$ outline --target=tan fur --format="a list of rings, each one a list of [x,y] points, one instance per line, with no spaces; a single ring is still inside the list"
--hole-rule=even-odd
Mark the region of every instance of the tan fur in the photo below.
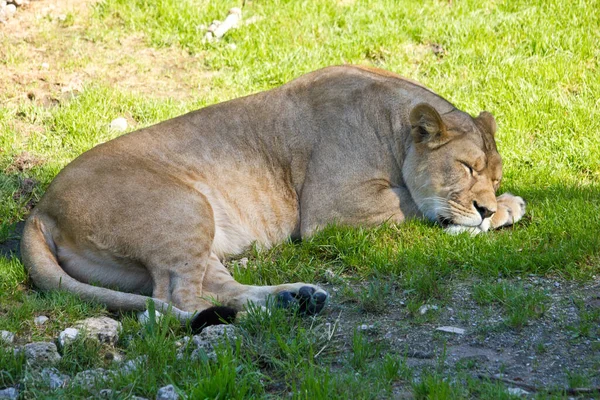
[[[214,300],[240,310],[250,301],[264,304],[268,296],[284,291],[297,292],[305,283],[271,286],[250,286],[237,283],[220,261],[226,255],[238,254],[253,243],[267,248],[290,237],[303,238],[329,223],[372,225],[390,220],[399,223],[410,217],[423,217],[440,221],[451,233],[463,230],[482,231],[516,222],[524,214],[524,201],[512,195],[494,196],[501,177],[502,162],[494,144],[495,121],[487,112],[474,119],[424,87],[382,70],[346,66],[326,68],[306,75],[276,89],[208,107],[123,136],[96,147],[81,155],[58,174],[27,222],[22,241],[23,260],[37,286],[47,290],[63,288],[116,309],[144,310],[148,295],[159,301],[161,309],[172,303],[183,320],[190,315],[185,312],[207,309]]]

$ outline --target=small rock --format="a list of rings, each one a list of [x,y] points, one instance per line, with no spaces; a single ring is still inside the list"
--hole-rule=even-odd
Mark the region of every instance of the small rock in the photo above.
[[[9,331],[3,331],[0,331],[0,342],[4,343],[9,345],[14,343],[14,339],[15,337],[14,333],[13,333]]]
[[[249,261],[247,257],[244,257],[239,260],[239,262],[240,266],[244,268],[247,268],[248,262]]]
[[[444,326],[436,328],[437,331],[440,331],[449,333],[453,333],[461,335],[465,334],[465,329],[456,327],[447,326]]]
[[[438,310],[438,307],[439,306],[426,304],[426,305],[421,306],[418,311],[422,316],[430,310]]]
[[[120,371],[123,375],[127,375],[137,371],[140,368],[146,364],[147,360],[147,356],[141,356],[134,359],[126,361],[121,368]]]
[[[110,318],[106,317],[96,317],[76,322],[74,327],[85,332],[86,336],[90,338],[96,339],[102,343],[115,344],[118,339],[118,335],[121,328],[121,323]]]
[[[45,368],[40,372],[40,377],[45,384],[51,389],[58,389],[66,386],[66,384],[70,378],[68,375],[61,374],[56,368]]]
[[[148,310],[143,311],[145,312],[141,312],[137,314],[138,320],[139,323],[144,325],[148,323],[150,319],[150,315]],[[162,314],[159,311],[155,311],[155,318],[158,323],[162,318]]]
[[[228,325],[223,324],[219,325],[215,325],[209,326],[205,328],[201,331],[199,335],[195,335],[194,338],[198,337],[202,340],[205,340],[214,343],[223,338],[233,341],[237,340],[237,328],[232,325]]]
[[[557,289],[558,288],[560,287],[560,283],[559,282],[555,282],[554,285]]]
[[[375,326],[373,325],[361,324],[357,329],[360,331],[370,331],[374,330]]]
[[[13,4],[8,4],[4,9],[5,13],[8,18],[12,17],[16,12],[16,6]]]
[[[529,392],[523,389],[519,388],[508,388],[507,391],[509,394],[517,396],[524,396],[529,394]]]
[[[237,49],[237,45],[234,43],[230,43],[226,45],[226,49],[227,48],[231,50],[234,51]]]
[[[45,324],[49,319],[48,317],[44,315],[41,315],[34,318],[34,324],[37,326],[41,326]]]
[[[24,4],[24,0],[12,0],[13,3],[17,6],[22,6]]]
[[[205,359],[216,360],[217,356],[215,350],[215,345],[222,342],[224,339],[230,342],[235,342],[237,340],[236,329],[238,329],[231,325],[213,325],[203,329],[200,334],[192,337],[191,344],[195,348],[190,355],[191,359],[197,360],[200,359]],[[181,346],[178,351],[177,358],[182,359],[186,350],[187,346]],[[185,343],[187,343],[184,338]]]
[[[79,336],[80,332],[78,329],[72,328],[67,328],[61,332],[60,333],[58,339],[59,344],[61,348],[70,343],[71,343],[76,340]]]
[[[25,353],[25,357],[28,365],[33,367],[52,366],[58,363],[61,359],[56,346],[54,343],[46,342],[37,342],[26,344],[23,349]]]
[[[115,119],[110,122],[110,128],[116,131],[122,132],[128,129],[128,125],[127,121],[124,117],[120,117]]]
[[[44,62],[41,64],[41,68],[46,70],[50,68],[50,66],[48,62]]]
[[[157,391],[156,400],[177,400],[180,396],[176,393],[175,388],[173,385],[168,385],[166,386],[161,388]]]
[[[105,382],[109,378],[110,372],[102,368],[96,368],[98,369],[87,370],[79,372],[73,379],[73,385],[85,387],[92,387],[99,383]]]
[[[15,388],[10,387],[5,389],[0,390],[0,399],[17,399],[19,396],[18,390]]]
[[[117,393],[116,391],[109,389],[102,389],[101,391],[100,389],[99,396],[101,398],[114,398]]]

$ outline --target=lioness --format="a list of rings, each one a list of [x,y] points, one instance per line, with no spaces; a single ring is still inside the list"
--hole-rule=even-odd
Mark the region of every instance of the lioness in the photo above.
[[[35,284],[42,289],[66,289],[88,300],[96,300],[116,310],[144,310],[150,295],[162,311],[170,305],[182,321],[192,318],[194,327],[216,322],[217,315],[229,320],[250,301],[262,305],[273,294],[283,305],[295,302],[307,313],[320,312],[329,295],[316,285],[301,283],[254,287],[236,282],[220,260],[226,255],[238,254],[255,242],[265,248],[290,238],[304,238],[329,223],[372,225],[388,221],[400,223],[408,218],[425,216],[452,232],[468,230],[473,233],[512,224],[524,215],[524,200],[508,193],[496,198],[503,167],[493,138],[497,127],[491,114],[484,112],[474,119],[428,89],[389,72],[365,67],[335,66],[309,73],[279,88],[207,107],[123,136],[100,145],[79,156],[58,174],[26,223],[21,246],[23,261]],[[223,305],[214,306],[213,298]]]

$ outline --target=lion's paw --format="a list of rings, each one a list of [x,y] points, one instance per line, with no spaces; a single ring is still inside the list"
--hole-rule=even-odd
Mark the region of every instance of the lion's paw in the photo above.
[[[497,210],[492,219],[492,228],[497,228],[514,224],[524,216],[526,209],[526,204],[523,198],[507,193],[505,193],[497,198]]]
[[[295,307],[297,306],[300,312],[309,315],[313,315],[319,313],[325,305],[329,296],[327,292],[320,288],[310,285],[305,285],[298,288],[298,290],[287,290],[277,293],[276,298],[276,302],[278,306],[286,308]]]

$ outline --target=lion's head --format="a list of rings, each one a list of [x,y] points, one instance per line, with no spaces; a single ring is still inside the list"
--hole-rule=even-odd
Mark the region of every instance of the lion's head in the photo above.
[[[502,178],[502,160],[496,148],[494,137],[496,126],[493,116],[487,112],[482,112],[476,119],[458,110],[441,115],[430,105],[423,103],[416,106],[410,113],[410,118],[412,142],[408,149],[403,170],[403,176],[412,196],[420,210],[427,218],[439,222],[442,226],[455,225],[470,227],[479,227],[497,211],[496,191]]]

